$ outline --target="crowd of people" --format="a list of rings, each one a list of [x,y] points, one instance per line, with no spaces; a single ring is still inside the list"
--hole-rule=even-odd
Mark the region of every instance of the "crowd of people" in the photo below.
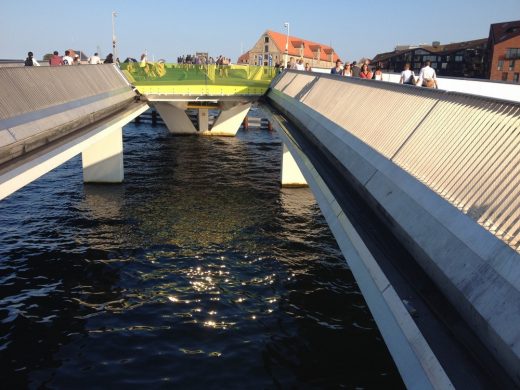
[[[81,65],[80,55],[70,51],[66,49],[63,56],[59,55],[59,51],[54,51],[52,55],[49,57],[48,62],[50,66],[58,66],[77,65]],[[103,62],[97,52],[88,58],[86,62],[89,64],[114,63],[114,62],[119,64],[119,59],[117,58],[114,60],[112,53],[109,53]],[[40,66],[40,64],[34,57],[33,52],[29,51],[26,59],[24,65],[27,66]]]
[[[220,55],[216,58],[202,54],[194,55],[189,54],[177,57],[177,63],[187,65],[231,65],[231,59],[222,55]]]
[[[344,64],[339,58],[334,66],[329,73],[347,77],[356,77],[366,79],[383,80],[383,73],[380,67],[376,65],[375,69],[370,69],[370,63],[367,59],[362,63],[361,67],[357,65],[356,61]],[[437,88],[436,74],[435,69],[432,68],[430,61],[426,61],[421,69],[417,79],[409,63],[406,64],[401,74],[399,83],[404,84],[415,85],[430,88]],[[305,70],[310,70],[310,66],[309,69],[305,66]],[[288,66],[291,69],[299,69],[297,68],[292,68]]]
[[[383,73],[380,67],[376,65],[375,69],[370,69],[370,60],[364,60],[360,67],[356,61],[343,63],[339,58],[330,72],[332,74],[347,77],[355,77],[365,79],[383,80]],[[406,64],[401,74],[399,83],[404,84],[415,85],[430,88],[437,88],[436,73],[432,67],[430,61],[426,61],[421,69],[417,79],[409,63]],[[192,55],[191,53],[177,58],[177,63],[187,65],[206,65],[210,64],[223,65],[231,65],[231,59],[220,55],[216,58],[202,54]],[[71,53],[71,50],[65,50],[64,56],[60,56],[58,51],[54,51],[48,61],[50,66],[77,65],[81,63],[79,54]],[[296,70],[307,71],[312,71],[310,64],[302,59],[297,59],[291,56],[287,64],[287,68]],[[119,64],[119,58],[114,59],[112,53],[108,54],[103,62],[97,52],[86,60],[88,64],[115,63]],[[34,58],[33,52],[29,51],[25,62],[25,66],[40,66],[39,62]],[[140,61],[140,67],[146,67],[147,61],[146,54],[142,54]],[[274,65],[280,72],[284,68],[279,62]],[[159,61],[164,63],[164,59]]]

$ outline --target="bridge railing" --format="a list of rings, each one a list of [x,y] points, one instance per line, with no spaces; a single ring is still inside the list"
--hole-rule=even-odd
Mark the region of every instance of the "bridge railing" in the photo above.
[[[215,65],[175,64],[159,62],[142,64],[138,63],[121,63],[121,69],[129,81],[143,94],[205,95],[263,95],[277,72],[275,67],[243,65]]]

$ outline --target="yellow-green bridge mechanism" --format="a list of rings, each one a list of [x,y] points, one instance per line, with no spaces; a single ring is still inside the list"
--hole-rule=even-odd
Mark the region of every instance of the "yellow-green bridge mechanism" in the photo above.
[[[236,134],[252,103],[265,93],[276,73],[275,67],[243,65],[218,65],[172,64],[161,62],[153,63],[121,63],[121,69],[126,77],[159,113],[170,131],[175,134],[225,135],[232,136]],[[186,110],[197,110],[198,126],[195,126],[187,114]],[[218,110],[218,115],[211,121],[209,110]]]

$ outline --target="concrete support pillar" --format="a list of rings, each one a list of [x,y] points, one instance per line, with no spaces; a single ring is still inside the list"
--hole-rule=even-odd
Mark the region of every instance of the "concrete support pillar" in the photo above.
[[[283,152],[281,168],[281,183],[282,187],[308,187],[307,182],[297,164],[294,158],[288,149],[285,143],[283,143]]]
[[[228,109],[223,109],[212,127],[211,131],[202,134],[207,135],[235,136],[239,129],[251,106],[251,103],[247,103],[245,104],[239,104],[232,107]]]
[[[123,156],[123,150],[122,127],[115,127],[114,130],[109,132],[106,136],[82,151],[83,174],[84,182],[107,183],[121,183],[124,179]]]
[[[197,130],[186,113],[185,111],[185,107],[181,107],[171,104],[167,102],[154,102],[155,107],[171,133],[176,134],[196,134]]]
[[[209,130],[209,122],[208,111],[210,111],[206,108],[202,108],[198,109],[198,124],[199,128],[198,130],[202,132],[205,132]]]

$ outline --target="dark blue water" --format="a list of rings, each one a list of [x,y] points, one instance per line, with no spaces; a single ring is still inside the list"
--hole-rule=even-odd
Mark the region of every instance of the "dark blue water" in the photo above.
[[[125,182],[120,185],[83,185],[80,158],[76,158],[4,200],[0,202],[0,377],[3,388],[282,388],[399,388],[403,385],[367,307],[309,189],[279,190],[280,141],[276,134],[261,130],[242,132],[235,138],[172,137],[164,127],[130,124],[125,127]]]

